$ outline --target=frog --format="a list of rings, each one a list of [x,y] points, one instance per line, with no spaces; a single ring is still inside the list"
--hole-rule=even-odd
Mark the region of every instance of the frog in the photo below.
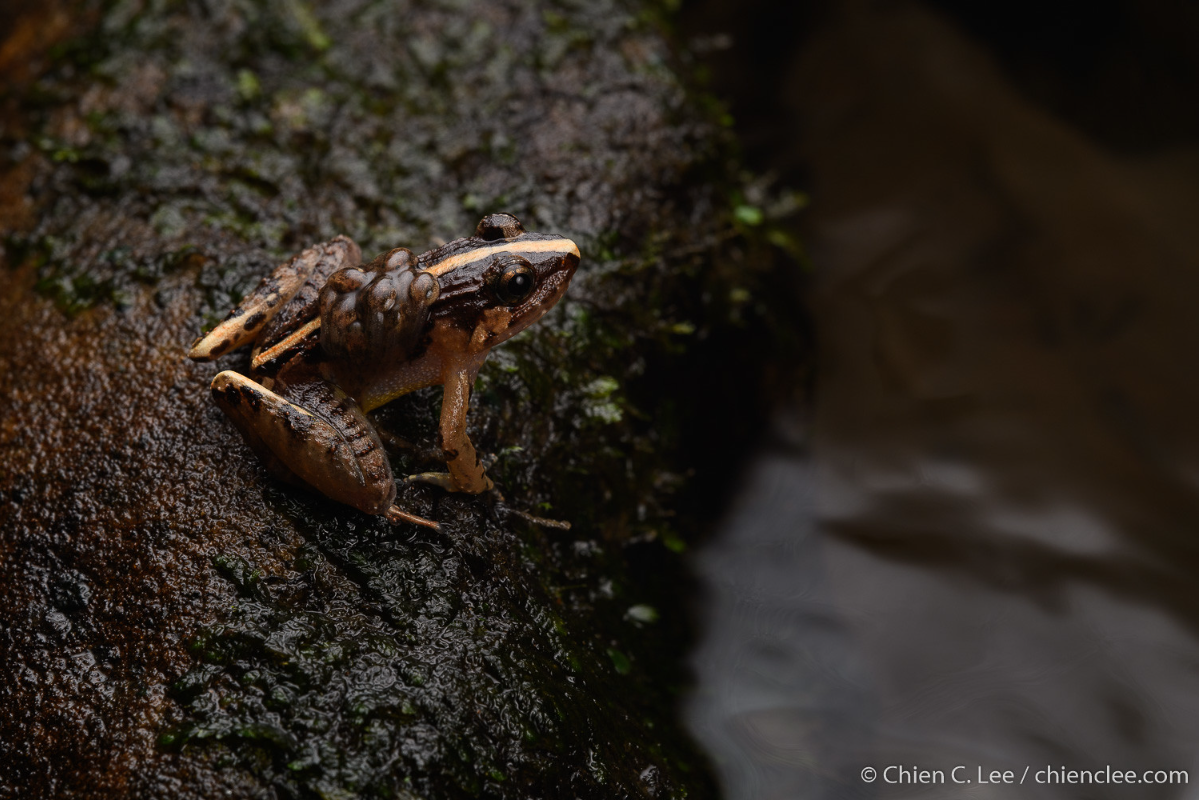
[[[211,397],[272,475],[394,524],[410,523],[440,530],[440,524],[396,505],[397,485],[378,429],[367,414],[399,397],[430,385],[444,387],[437,438],[447,469],[408,476],[407,481],[430,483],[450,492],[478,494],[496,489],[467,433],[467,414],[474,381],[492,349],[539,321],[563,296],[582,258],[577,244],[566,236],[527,232],[515,215],[497,212],[481,219],[473,236],[457,239],[417,256],[408,248],[396,247],[364,263],[359,246],[345,234],[303,250],[268,274],[222,321],[194,342],[187,356],[197,362],[212,361],[250,344],[250,374],[224,369],[211,380]]]

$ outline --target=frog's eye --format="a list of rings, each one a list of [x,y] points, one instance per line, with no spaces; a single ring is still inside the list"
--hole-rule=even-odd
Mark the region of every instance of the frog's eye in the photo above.
[[[509,305],[514,305],[524,301],[533,291],[536,285],[536,275],[527,261],[522,258],[510,256],[506,261],[496,283],[496,294],[500,301]]]
[[[476,229],[476,236],[486,241],[494,241],[513,238],[525,232],[521,223],[514,215],[503,213],[489,214],[481,220]]]

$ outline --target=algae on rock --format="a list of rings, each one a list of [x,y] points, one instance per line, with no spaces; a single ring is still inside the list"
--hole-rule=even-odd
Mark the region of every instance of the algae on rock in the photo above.
[[[77,796],[302,796],[339,797],[713,796],[712,775],[674,716],[686,631],[676,493],[685,482],[678,432],[696,416],[686,393],[708,385],[701,350],[753,312],[755,272],[769,262],[745,234],[734,164],[726,131],[675,75],[658,8],[620,3],[240,0],[121,0],[88,8],[94,28],[55,47],[38,81],[13,82],[5,92],[3,202],[25,206],[2,231],[11,292],[0,302],[0,577],[11,588],[0,609],[10,651],[0,732],[0,795],[20,785]],[[502,210],[579,242],[585,259],[568,296],[540,325],[495,352],[476,386],[470,429],[507,498],[449,496],[429,488],[405,487],[404,503],[444,521],[444,535],[396,527],[272,482],[206,397],[214,366],[183,363],[186,346],[265,272],[300,247],[347,232],[368,254],[402,244],[419,250],[470,232],[481,214]],[[431,442],[439,391],[419,392],[378,412],[378,422],[415,442]],[[531,526],[510,508],[573,521],[571,533]],[[418,453],[396,463],[397,472],[423,467]],[[226,358],[221,365],[244,369],[245,355]]]

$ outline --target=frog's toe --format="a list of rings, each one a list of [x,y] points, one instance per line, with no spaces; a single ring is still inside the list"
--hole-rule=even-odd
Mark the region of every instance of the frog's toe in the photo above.
[[[484,474],[481,479],[481,483],[478,489],[466,488],[448,472],[428,472],[408,476],[404,483],[427,483],[443,489],[448,492],[477,494],[490,491],[494,491],[498,495],[492,480]],[[502,495],[498,498],[502,500]]]
[[[427,483],[438,487],[450,492],[457,492],[459,489],[451,474],[447,472],[428,472],[419,474],[409,475],[404,482],[409,483]]]
[[[514,508],[508,508],[509,512],[533,524],[560,530],[571,530],[572,526],[569,521],[548,519],[544,517],[536,516],[530,513]]]
[[[387,510],[384,515],[388,522],[394,525],[406,522],[427,527],[440,532],[440,527],[439,523],[407,512],[393,504]]]

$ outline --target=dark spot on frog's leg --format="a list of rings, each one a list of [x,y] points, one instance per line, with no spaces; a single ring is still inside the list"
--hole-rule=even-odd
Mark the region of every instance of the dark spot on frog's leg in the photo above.
[[[210,391],[215,400],[224,402],[231,406],[239,405],[241,397],[235,380],[230,378],[231,372],[223,371],[215,376],[210,385]]]
[[[220,387],[214,386],[211,391],[215,398],[219,400],[223,399],[229,406],[234,407],[240,404],[241,395],[234,386],[227,385]]]
[[[223,354],[232,346],[232,340],[228,339],[225,339],[212,348],[210,352],[211,356],[218,356]]]
[[[359,436],[348,440],[351,450],[356,457],[360,459],[377,448],[375,440],[364,432]]]
[[[283,425],[289,434],[298,440],[304,441],[308,439],[308,435],[313,423],[312,417],[304,412],[297,410],[294,406],[288,405],[276,411],[281,417]],[[336,449],[336,443],[330,441],[330,452]]]
[[[241,388],[241,394],[246,399],[247,403],[251,410],[256,412],[261,409],[262,401],[261,394],[249,386],[243,385]]]
[[[266,318],[266,314],[260,310],[248,318],[243,324],[243,330],[249,331],[262,323]]]

